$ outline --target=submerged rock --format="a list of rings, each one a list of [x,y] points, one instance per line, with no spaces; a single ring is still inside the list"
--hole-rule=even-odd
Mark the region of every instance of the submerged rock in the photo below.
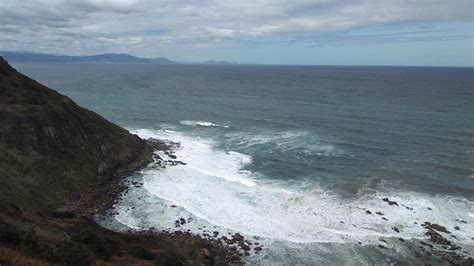
[[[398,203],[394,201],[390,201],[389,198],[385,198],[381,199],[385,202],[387,202],[389,205],[394,206],[399,206]]]

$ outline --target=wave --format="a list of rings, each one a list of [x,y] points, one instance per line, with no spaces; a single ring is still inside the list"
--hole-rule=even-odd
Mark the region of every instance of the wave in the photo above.
[[[184,161],[188,164],[170,167],[165,170],[148,169],[143,172],[144,191],[129,197],[132,206],[140,205],[135,213],[121,209],[116,217],[124,223],[129,223],[133,227],[140,227],[152,226],[157,228],[172,229],[174,220],[180,216],[195,217],[197,221],[191,223],[189,229],[200,234],[201,224],[209,223],[210,225],[237,231],[247,235],[300,243],[330,242],[337,243],[377,242],[380,237],[424,238],[426,230],[420,225],[427,221],[447,226],[455,234],[457,243],[472,244],[471,236],[474,235],[474,219],[470,208],[474,202],[462,198],[430,195],[406,191],[394,191],[363,195],[351,200],[344,198],[333,192],[322,189],[316,184],[311,184],[312,191],[302,191],[286,182],[275,183],[243,168],[253,160],[250,156],[235,152],[226,152],[213,148],[215,144],[213,140],[187,136],[178,132],[169,133],[164,131],[138,130],[133,131],[142,137],[156,137],[182,143],[176,153],[179,159]],[[156,199],[164,200],[180,207],[180,211],[165,215],[171,211],[164,204],[157,204]],[[392,206],[383,201],[384,196],[396,202],[401,206]],[[460,231],[452,230],[455,226],[462,226]],[[468,222],[460,225],[460,219]],[[396,232],[395,227],[401,232]]]
[[[200,121],[186,120],[182,120],[181,119],[180,124],[188,126],[194,126],[211,127],[219,127],[220,125],[211,122],[205,121]],[[225,126],[223,127],[227,127],[229,126]]]
[[[212,140],[203,138],[187,136],[179,132],[166,130],[157,132],[150,130],[143,129],[141,130],[132,130],[132,132],[144,138],[158,138],[180,143],[178,150],[175,151],[181,161],[186,162],[186,165],[174,168],[199,175],[205,175],[214,178],[220,178],[228,181],[237,182],[246,186],[254,186],[255,182],[250,172],[241,169],[252,162],[252,157],[238,152],[232,151],[224,152],[214,148],[216,143]]]
[[[276,151],[284,152],[294,156],[305,156],[310,155],[327,156],[335,156],[340,155],[342,151],[331,144],[324,143],[315,135],[307,131],[300,130],[256,133],[254,132],[247,132],[229,133],[226,135],[229,140],[245,148],[251,148],[259,146],[268,146],[268,152],[272,153]]]

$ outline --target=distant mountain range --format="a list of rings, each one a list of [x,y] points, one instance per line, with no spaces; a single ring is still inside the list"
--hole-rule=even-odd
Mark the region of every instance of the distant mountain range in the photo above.
[[[45,54],[25,52],[20,52],[0,51],[0,56],[11,62],[61,62],[80,63],[84,62],[97,63],[141,63],[164,64],[174,64],[177,63],[165,57],[151,58],[153,59],[145,58],[141,58],[137,57],[127,54],[115,54],[111,53],[95,55],[85,56],[69,56],[65,55]]]

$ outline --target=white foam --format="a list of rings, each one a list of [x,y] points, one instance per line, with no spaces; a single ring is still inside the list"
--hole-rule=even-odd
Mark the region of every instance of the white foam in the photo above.
[[[322,143],[315,135],[303,130],[289,130],[291,131],[271,132],[246,132],[230,133],[226,135],[231,140],[244,147],[250,147],[269,144],[273,145],[271,152],[275,149],[284,152],[296,153],[305,155],[317,155],[321,156],[326,155],[338,155],[340,152],[334,145]]]
[[[212,140],[187,136],[177,132],[170,134],[164,131],[136,130],[141,137],[159,137],[182,143],[176,154],[183,161],[188,165],[169,167],[165,170],[148,169],[143,172],[144,187],[150,194],[182,207],[194,215],[214,225],[242,232],[245,234],[302,243],[323,242],[334,242],[343,243],[360,241],[369,242],[376,242],[380,236],[411,238],[423,238],[426,231],[421,225],[425,221],[442,224],[450,229],[457,225],[463,229],[454,232],[457,238],[456,243],[473,244],[470,238],[474,233],[474,218],[472,214],[473,202],[462,198],[429,195],[412,192],[393,191],[389,193],[365,195],[353,200],[344,199],[333,193],[320,189],[315,185],[312,191],[302,191],[295,187],[287,187],[284,182],[278,184],[262,178],[258,183],[253,179],[259,175],[246,171],[241,171],[243,167],[251,162],[251,157],[237,152],[225,152],[214,149]],[[140,216],[130,218],[120,212],[121,221],[136,227]],[[397,202],[400,206],[391,206],[382,200],[385,196]],[[148,220],[147,225],[156,221],[158,228],[161,221]],[[382,212],[387,221],[375,212]],[[468,221],[461,225],[456,219]],[[397,227],[401,233],[394,232],[393,227]],[[413,209],[406,209],[403,204]],[[368,209],[372,214],[367,214]]]
[[[200,121],[186,120],[182,120],[181,119],[180,124],[188,126],[195,126],[212,127],[218,127],[219,125],[211,122],[205,121]]]
[[[208,177],[224,179],[228,181],[236,182],[246,186],[254,186],[255,182],[250,172],[241,169],[246,165],[252,162],[251,156],[232,151],[226,152],[213,149],[215,144],[211,139],[195,138],[187,136],[178,132],[173,132],[145,130],[131,130],[135,133],[144,138],[159,138],[177,142],[181,144],[176,152],[180,160],[186,162],[186,165],[177,166],[172,168],[182,171],[187,171],[191,174],[207,175]]]

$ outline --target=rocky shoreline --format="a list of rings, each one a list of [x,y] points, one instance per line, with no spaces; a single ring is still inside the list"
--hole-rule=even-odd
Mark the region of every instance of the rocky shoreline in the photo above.
[[[446,237],[456,238],[453,234],[443,226],[435,223],[425,222],[419,225],[426,229],[426,239],[421,240],[413,239],[406,239],[399,237],[400,244],[408,246],[419,249],[413,253],[420,261],[428,261],[446,262],[455,265],[473,265],[474,261],[472,257],[453,241],[449,241]],[[238,232],[229,232],[223,233],[211,228],[207,228],[199,228],[202,232],[198,237],[213,245],[218,246],[231,251],[236,255],[243,257],[261,252],[265,247],[259,242],[259,238],[247,239]],[[177,165],[186,165],[186,162],[181,161],[175,154],[175,150],[179,148],[180,143],[168,143],[162,142],[157,150],[161,151],[161,156],[154,154],[154,162],[148,165],[148,167],[155,168],[162,168],[173,167]],[[187,235],[191,235],[189,229],[186,229],[185,225],[193,222],[193,218],[180,216],[175,219],[174,226],[169,231],[159,232],[153,228],[151,228],[145,232],[157,234],[163,234],[169,237]],[[397,202],[388,198],[381,198],[381,200],[393,208],[402,208],[407,211],[415,211],[411,207]],[[367,215],[373,215],[387,221],[385,214],[379,211],[363,208],[362,211]],[[389,242],[381,238],[379,243],[376,247],[380,249],[391,249]],[[130,181],[125,187],[133,186],[137,188],[143,185],[143,181]],[[394,227],[391,229],[396,233],[401,233],[401,229]],[[461,230],[459,226],[454,226],[454,231]],[[161,143],[157,140],[147,140],[156,143]],[[122,192],[126,193],[129,189],[125,188]],[[204,250],[204,254],[209,254],[208,250]],[[178,206],[172,205],[168,207],[174,208]],[[460,224],[468,222],[465,221],[459,221]],[[129,232],[137,232],[130,228]]]
[[[178,143],[167,143],[156,140],[143,140],[94,113],[79,106],[70,99],[42,85],[18,72],[0,57],[0,127],[0,265],[88,265],[92,264],[109,265],[130,265],[183,264],[216,265],[243,264],[243,257],[258,253],[266,248],[257,237],[253,239],[246,238],[239,232],[220,232],[212,228],[204,228],[201,235],[192,234],[184,225],[193,222],[187,217],[177,216],[172,230],[162,231],[153,228],[123,232],[112,231],[98,225],[94,219],[96,215],[106,215],[120,198],[131,186],[138,187],[144,183],[134,181],[127,183],[125,178],[144,167],[160,168],[186,165],[174,153]],[[455,244],[456,231],[463,230],[462,225],[468,222],[460,220],[459,225],[451,228],[427,221],[419,224],[426,232],[424,240],[415,239],[393,238],[411,249],[421,263],[444,262],[456,265],[474,265],[473,260],[463,248]],[[388,240],[382,238],[374,248],[382,251],[397,250]],[[384,212],[362,208],[361,215],[369,215],[387,221]],[[388,198],[382,198],[392,208],[402,208],[408,212],[414,209]],[[399,233],[404,229],[393,227],[394,233]]]
[[[149,232],[139,232],[121,233],[108,230],[98,225],[92,218],[96,214],[106,212],[126,188],[121,180],[152,161],[155,149],[165,149],[162,143],[145,141],[95,113],[79,106],[67,97],[42,85],[17,71],[0,56],[0,144],[0,265],[89,265],[93,264],[108,265],[130,265],[241,264],[240,258],[236,253],[224,246],[190,234],[176,234]]]
[[[123,178],[131,175],[139,171],[145,167],[157,167],[157,165],[162,167],[178,165],[186,163],[175,159],[173,149],[173,145],[178,145],[175,143],[167,143],[154,139],[149,139],[144,141],[146,142],[146,147],[141,155],[128,166],[123,167],[126,171],[121,172],[122,177],[108,179],[90,183],[86,189],[81,192],[80,200],[71,202],[57,212],[73,213],[92,220],[96,216],[111,215],[110,210],[121,198],[122,194],[127,192],[130,186],[139,186],[144,184],[133,181],[129,183],[124,182]],[[135,230],[129,229],[127,233],[133,235],[141,235],[180,244],[180,246],[187,245],[198,245],[205,262],[210,265],[219,264],[242,264],[241,258],[242,254],[234,247],[229,246],[237,241],[237,242],[247,254],[250,249],[243,241],[243,236],[240,236],[238,233],[226,242],[219,241],[214,238],[192,234],[188,232],[179,230],[172,232],[152,230]],[[170,158],[166,161],[158,155],[157,150],[162,152]],[[183,218],[176,224],[183,224]],[[256,250],[262,250],[258,246]]]
[[[421,260],[425,260],[428,258],[439,263],[446,262],[455,265],[470,266],[474,265],[474,258],[470,257],[467,251],[462,250],[462,247],[449,240],[448,237],[455,241],[458,238],[444,226],[436,223],[426,221],[423,223],[413,222],[426,229],[425,237],[427,238],[422,240],[398,238],[400,242],[408,244],[409,239],[415,246],[413,251],[416,257]],[[404,204],[400,204],[387,198],[382,198],[382,201],[395,208],[403,208],[410,212],[414,209]],[[384,216],[385,214],[379,211],[372,211],[363,207],[362,211],[364,211],[366,215],[375,215],[380,216],[382,220],[388,221]],[[381,243],[377,247],[381,249],[386,249],[390,248],[387,241],[383,239],[379,239]],[[399,228],[393,226],[392,230],[397,233],[401,232]],[[459,224],[465,224],[468,222],[463,220],[458,220]],[[460,231],[460,226],[454,226],[454,230]],[[474,236],[470,239],[474,240]],[[432,210],[428,207],[430,211]]]

